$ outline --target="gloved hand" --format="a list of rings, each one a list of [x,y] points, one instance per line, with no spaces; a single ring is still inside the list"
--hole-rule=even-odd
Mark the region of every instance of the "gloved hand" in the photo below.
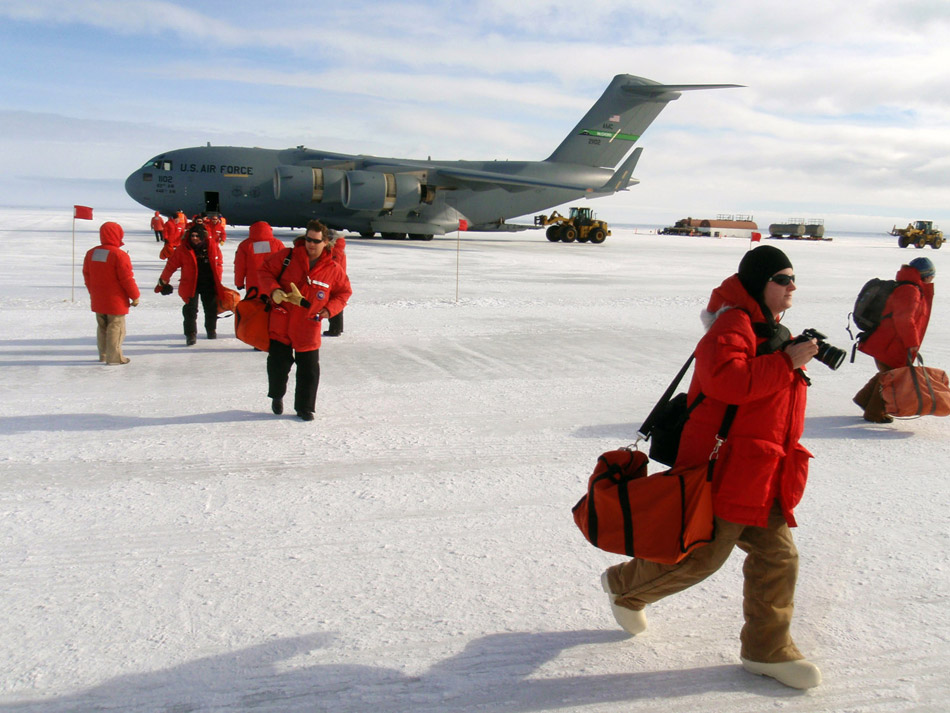
[[[161,293],[163,288],[167,283],[164,282],[160,279],[159,279],[154,289],[155,294],[156,293]]]
[[[271,299],[274,304],[278,305],[287,300],[287,293],[281,289],[277,287],[271,294]]]
[[[165,283],[161,289],[161,294],[165,296],[170,295],[174,292],[174,288],[168,283]]]
[[[294,283],[290,283],[290,294],[285,294],[285,299],[289,302],[298,306],[300,306],[303,299],[303,297],[296,285]]]
[[[134,307],[138,306],[139,302],[139,300],[138,298],[131,300],[131,306]]]

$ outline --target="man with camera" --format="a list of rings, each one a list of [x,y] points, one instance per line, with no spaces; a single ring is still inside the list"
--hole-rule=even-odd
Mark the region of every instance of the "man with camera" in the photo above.
[[[799,559],[790,528],[796,525],[792,511],[802,497],[811,454],[798,443],[803,430],[808,381],[803,368],[820,351],[816,338],[791,339],[788,329],[778,323],[786,309],[791,308],[796,285],[791,263],[780,249],[762,245],[744,255],[737,271],[714,290],[702,318],[707,331],[695,349],[695,368],[688,394],[690,404],[703,395],[685,423],[674,467],[704,467],[719,448],[713,478],[714,539],[673,566],[637,559],[608,568],[601,577],[616,620],[628,633],[637,634],[646,628],[645,606],[691,586],[719,570],[736,545],[747,554],[743,569],[745,626],[740,633],[742,666],[750,672],[772,677],[790,687],[805,689],[820,684],[821,672],[795,647],[790,632]],[[730,426],[725,427],[727,411],[733,416]],[[724,442],[719,436],[728,429]]]

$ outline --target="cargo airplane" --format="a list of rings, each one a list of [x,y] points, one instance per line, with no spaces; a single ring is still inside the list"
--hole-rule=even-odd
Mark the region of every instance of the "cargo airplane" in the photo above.
[[[460,228],[481,231],[515,231],[534,227],[508,224],[505,219],[526,215],[578,199],[608,196],[639,182],[632,175],[643,148],[633,146],[669,101],[679,99],[681,91],[741,86],[732,84],[668,85],[623,73],[615,77],[598,100],[549,157],[541,161],[431,161],[342,154],[299,147],[284,150],[209,145],[168,151],[153,158],[126,179],[126,192],[140,204],[170,216],[181,209],[188,216],[204,211],[220,211],[231,224],[247,225],[262,219],[274,226],[299,227],[316,218],[331,228],[372,236],[428,239]]]

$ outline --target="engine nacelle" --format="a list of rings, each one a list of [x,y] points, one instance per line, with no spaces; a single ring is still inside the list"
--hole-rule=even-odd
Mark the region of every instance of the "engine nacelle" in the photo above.
[[[425,201],[427,194],[419,178],[413,175],[384,173],[369,171],[349,171],[345,173],[342,189],[342,202],[345,207],[352,210],[383,211],[408,209],[417,206]]]
[[[273,181],[274,197],[278,201],[313,203],[337,203],[341,201],[344,172],[337,169],[314,168],[308,166],[280,165],[275,170]]]

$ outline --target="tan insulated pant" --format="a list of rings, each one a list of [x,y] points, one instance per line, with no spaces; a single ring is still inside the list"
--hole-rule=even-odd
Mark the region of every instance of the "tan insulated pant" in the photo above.
[[[802,655],[793,642],[789,631],[794,607],[794,595],[798,570],[798,553],[789,529],[777,504],[771,512],[767,528],[735,524],[716,517],[716,532],[714,541],[697,549],[676,565],[667,565],[636,559],[608,568],[608,582],[618,605],[633,609],[639,609],[700,582],[715,572],[723,565],[736,545],[747,554],[744,565],[744,612],[745,622],[740,635],[742,657],[755,662],[772,663],[802,659]]]
[[[96,313],[97,327],[97,343],[99,355],[99,360],[111,364],[121,364],[126,362],[122,352],[122,344],[126,335],[126,315],[111,315]]]
[[[864,416],[867,420],[874,422],[880,422],[886,415],[884,399],[879,384],[879,375],[891,369],[885,364],[875,359],[878,371],[852,399],[856,404],[865,409]]]

